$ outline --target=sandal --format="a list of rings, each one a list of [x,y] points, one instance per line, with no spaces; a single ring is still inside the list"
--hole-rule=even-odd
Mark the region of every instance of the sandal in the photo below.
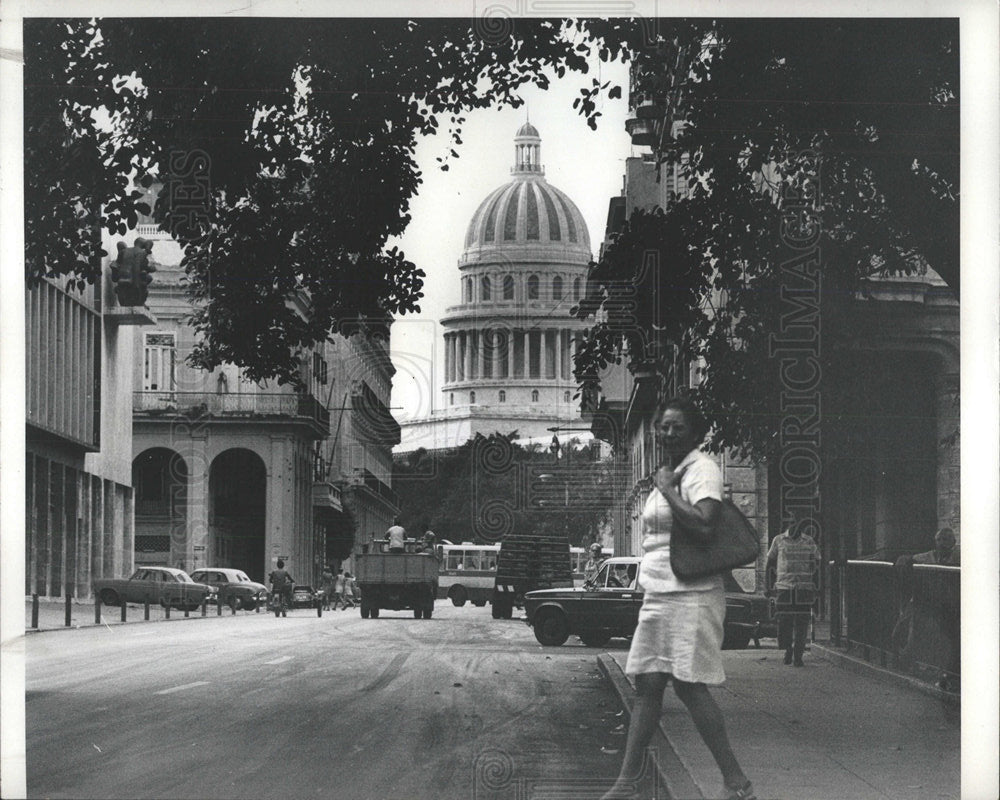
[[[727,800],[757,800],[752,784],[748,779],[747,782],[740,788],[726,787],[729,792],[727,796]]]

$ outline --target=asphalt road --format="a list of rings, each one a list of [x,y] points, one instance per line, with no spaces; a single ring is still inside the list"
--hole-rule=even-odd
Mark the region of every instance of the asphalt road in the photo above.
[[[596,672],[596,651],[572,641],[562,648],[542,648],[522,620],[493,621],[488,608],[456,607],[439,600],[432,620],[414,620],[411,612],[386,612],[377,620],[362,620],[356,610],[323,613],[297,609],[284,619],[255,614],[54,631],[26,638],[27,777],[29,798],[330,798],[334,800],[413,798],[452,800],[528,797],[599,797],[617,772],[624,740],[622,718],[610,688]]]

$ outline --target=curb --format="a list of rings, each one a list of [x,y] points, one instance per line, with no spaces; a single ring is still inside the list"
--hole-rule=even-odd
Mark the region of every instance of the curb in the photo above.
[[[662,728],[662,724],[658,724],[650,745],[653,756],[652,760],[660,785],[666,789],[667,795],[663,800],[704,800],[704,794],[679,756]],[[629,720],[635,697],[635,691],[616,660],[608,654],[602,654],[597,657],[598,670],[610,681]]]
[[[61,623],[57,624],[41,624],[36,628],[31,627],[30,623],[26,621],[24,629],[25,635],[30,635],[58,631],[80,630],[91,628],[105,628],[112,629],[128,625],[166,623],[180,621],[189,621],[195,619],[223,619],[233,616],[228,611],[220,615],[216,613],[207,613],[203,618],[199,612],[193,612],[186,618],[183,611],[178,611],[176,617],[172,614],[170,618],[160,617],[148,620],[142,618],[143,606],[129,603],[128,608],[137,610],[138,617],[130,617],[123,622],[120,618],[120,612],[110,615],[99,623],[93,621],[93,605],[74,605],[74,609],[79,608],[89,608],[89,618],[85,621],[67,626]],[[119,607],[111,607],[117,612]]]
[[[913,677],[888,670],[824,644],[812,641],[811,646],[812,652],[833,664],[849,671],[886,682],[902,688],[915,690],[954,707],[959,708],[961,704],[961,697],[959,693],[946,692],[931,684]]]

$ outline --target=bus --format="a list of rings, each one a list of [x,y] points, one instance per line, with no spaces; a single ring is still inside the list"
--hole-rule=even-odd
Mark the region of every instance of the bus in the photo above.
[[[585,566],[589,558],[589,546],[585,548],[575,546],[570,548],[572,570],[573,572],[574,587],[582,587],[585,579]],[[614,553],[613,549],[606,548],[602,548],[602,559],[606,559],[612,557]]]
[[[462,606],[469,602],[478,607],[482,607],[491,600],[494,588],[497,562],[500,548],[500,544],[476,544],[469,542],[458,544],[442,544],[437,547],[439,564],[438,583],[438,597],[450,599],[455,606]]]

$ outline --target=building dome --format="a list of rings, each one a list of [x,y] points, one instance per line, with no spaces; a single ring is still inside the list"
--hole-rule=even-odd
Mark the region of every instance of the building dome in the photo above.
[[[466,234],[464,263],[477,260],[478,251],[521,245],[554,245],[562,251],[572,251],[590,258],[590,241],[586,224],[581,213],[569,197],[546,181],[540,159],[540,136],[534,126],[526,121],[515,134],[515,163],[511,170],[513,178],[510,182],[494,190],[481,203],[470,221]]]
[[[516,134],[517,137],[533,137],[540,138],[537,130],[531,123],[526,121],[518,130]]]
[[[580,247],[590,253],[590,241],[585,221],[575,204],[562,192],[541,179],[529,180],[520,177],[491,192],[480,205],[470,221],[465,240],[465,248],[500,246],[511,244],[536,244],[555,243]]]

